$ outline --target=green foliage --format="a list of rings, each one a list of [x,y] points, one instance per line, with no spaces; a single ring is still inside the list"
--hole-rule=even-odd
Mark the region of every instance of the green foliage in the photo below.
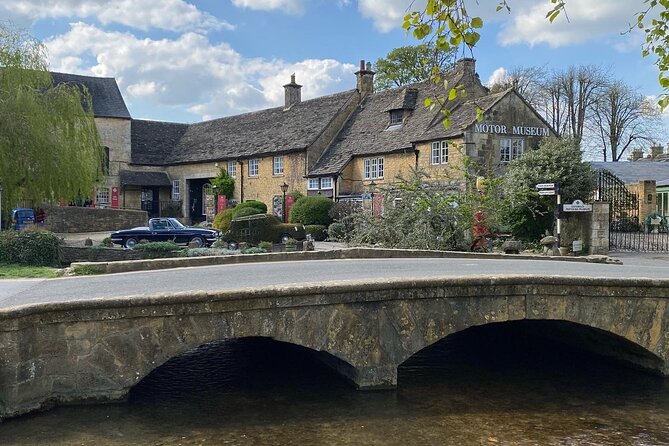
[[[215,256],[219,256],[234,255],[240,252],[236,250],[229,250],[229,249],[216,246],[211,247],[213,248],[189,248],[181,251],[180,256],[183,257],[192,257]]]
[[[266,250],[260,247],[250,247],[240,250],[241,254],[255,254],[266,253]]]
[[[27,35],[4,24],[0,24],[0,111],[0,178],[2,182],[4,208],[20,199],[31,199],[36,202],[51,201],[63,198],[74,199],[80,192],[92,190],[96,180],[101,173],[103,151],[92,113],[91,97],[86,89],[75,85],[55,85],[47,68],[45,49],[40,42]]]
[[[260,213],[267,213],[267,205],[259,201],[255,200],[251,200],[241,203],[237,204],[234,208],[235,214],[234,212],[233,218],[238,217],[237,213],[242,209],[250,207],[257,209],[261,211]]]
[[[644,0],[645,5],[647,5],[646,9],[636,14],[636,20],[635,27],[643,30],[646,36],[645,42],[642,47],[642,55],[646,57],[652,54],[656,59],[655,63],[659,69],[658,82],[665,93],[659,96],[658,103],[663,111],[669,106],[669,76],[667,73],[669,70],[669,3],[665,0]],[[632,30],[634,26],[630,26],[630,31]]]
[[[50,267],[43,267],[9,264],[0,263],[0,279],[32,278],[54,278],[58,276],[58,270]]]
[[[430,79],[434,75],[448,70],[455,55],[455,51],[445,51],[437,50],[431,42],[414,46],[406,46],[393,49],[386,57],[377,59],[375,66],[376,73],[374,80],[374,89],[379,91],[408,84]]]
[[[287,196],[292,196],[293,198],[293,202],[295,202],[304,196],[301,192],[297,191],[294,191],[287,193]]]
[[[103,247],[113,247],[113,244],[110,237],[106,237],[100,242],[100,246]]]
[[[322,225],[326,226],[330,224],[332,220],[328,213],[333,205],[332,199],[321,196],[305,196],[296,201],[293,205],[290,211],[289,221],[293,223],[301,223],[305,225]]]
[[[232,198],[234,193],[235,179],[228,175],[227,169],[221,168],[218,175],[214,179],[210,180],[210,183],[213,187],[216,195],[223,195],[228,198]]]
[[[98,271],[90,265],[75,265],[72,267],[72,271],[75,275],[82,276],[89,275],[93,275],[98,273]]]
[[[328,234],[328,239],[332,241],[346,241],[348,236],[349,232],[346,225],[341,222],[336,221],[329,225],[327,232]],[[353,224],[351,224],[351,230],[354,228]]]
[[[0,263],[6,263],[37,266],[59,266],[59,256],[58,252],[61,241],[57,236],[50,232],[34,230],[19,231],[4,231],[0,232]]]
[[[260,248],[267,252],[271,251],[273,244],[274,243],[266,241],[262,241],[258,243],[258,248]]]
[[[230,208],[221,211],[217,213],[212,223],[212,227],[221,231],[226,231],[228,230],[235,211],[234,208]]]
[[[141,253],[143,258],[147,259],[171,257],[175,256],[174,252],[181,249],[177,244],[172,241],[166,241],[162,242],[157,242],[141,243],[136,245],[133,250]]]
[[[246,207],[239,209],[240,210],[235,209],[234,216],[234,218],[243,217],[251,215],[263,214],[264,212],[263,213],[260,209],[253,207]]]
[[[508,208],[505,221],[514,235],[522,240],[535,240],[543,235],[545,231],[551,229],[555,207],[555,198],[551,196],[542,197],[534,190],[537,183],[559,183],[563,202],[571,202],[576,199],[587,200],[596,188],[596,176],[588,163],[583,163],[581,153],[573,141],[561,139],[551,139],[544,142],[538,149],[527,152],[521,157],[509,163],[508,171],[504,178],[504,188],[507,194]]]
[[[305,229],[307,234],[311,234],[315,241],[324,241],[327,237],[327,227],[324,225],[305,225]]]

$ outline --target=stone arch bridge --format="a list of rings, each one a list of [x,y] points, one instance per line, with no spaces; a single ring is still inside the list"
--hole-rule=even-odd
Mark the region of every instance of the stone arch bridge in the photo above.
[[[590,332],[615,337],[624,348],[610,349],[596,337],[582,336],[578,342],[596,352],[626,360],[665,376],[669,375],[669,280],[631,279],[606,279],[526,276],[482,277],[330,283],[202,293],[198,292],[44,304],[5,309],[0,312],[0,420],[56,404],[123,399],[137,382],[174,356],[206,343],[256,335],[303,346],[319,352],[318,356],[361,388],[392,387],[397,384],[397,367],[416,352],[453,333],[484,324],[523,320],[558,320],[589,327]]]

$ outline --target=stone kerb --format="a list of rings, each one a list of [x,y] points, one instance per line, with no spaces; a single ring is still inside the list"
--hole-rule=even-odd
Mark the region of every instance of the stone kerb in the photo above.
[[[659,357],[658,372],[667,373],[669,319],[666,302],[669,291],[669,281],[516,276],[508,277],[482,276],[478,277],[324,283],[212,292],[168,294],[45,304],[12,308],[0,313],[0,418],[17,415],[56,403],[123,399],[133,385],[167,360],[183,352],[206,343],[250,336],[263,336],[328,353],[336,368],[361,388],[392,387],[397,383],[397,367],[417,351],[455,332],[477,325],[523,319],[560,319],[601,329],[625,338]]]

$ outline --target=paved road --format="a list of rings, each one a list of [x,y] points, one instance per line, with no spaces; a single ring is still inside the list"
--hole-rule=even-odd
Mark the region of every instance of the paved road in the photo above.
[[[418,278],[422,277],[524,274],[597,277],[634,277],[669,278],[669,256],[651,257],[623,256],[624,265],[614,265],[536,260],[488,259],[393,259],[337,260],[280,262],[226,265],[93,276],[48,279],[0,280],[0,309],[34,303],[103,298],[198,290],[207,291],[305,283],[320,283],[330,281],[396,278]]]

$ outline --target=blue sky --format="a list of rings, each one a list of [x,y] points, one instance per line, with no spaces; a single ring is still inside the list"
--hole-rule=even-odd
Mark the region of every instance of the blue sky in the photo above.
[[[360,59],[374,62],[396,47],[417,43],[400,28],[402,19],[412,0],[4,0],[0,0],[0,16],[27,30],[47,44],[51,70],[88,75],[115,77],[133,118],[193,122],[280,105],[283,100],[283,86],[295,72],[305,99],[354,88],[354,75]],[[543,17],[550,8],[548,0],[510,0],[511,14],[494,12],[498,1],[482,0],[480,5],[470,2],[486,23],[482,38],[474,53],[480,78],[486,83],[511,67],[532,66],[561,69],[573,64],[599,64],[648,96],[660,94],[653,60],[640,56],[641,34],[621,35],[641,5],[642,1],[618,0],[597,1],[573,0],[567,1],[568,23],[561,17],[551,25]]]

